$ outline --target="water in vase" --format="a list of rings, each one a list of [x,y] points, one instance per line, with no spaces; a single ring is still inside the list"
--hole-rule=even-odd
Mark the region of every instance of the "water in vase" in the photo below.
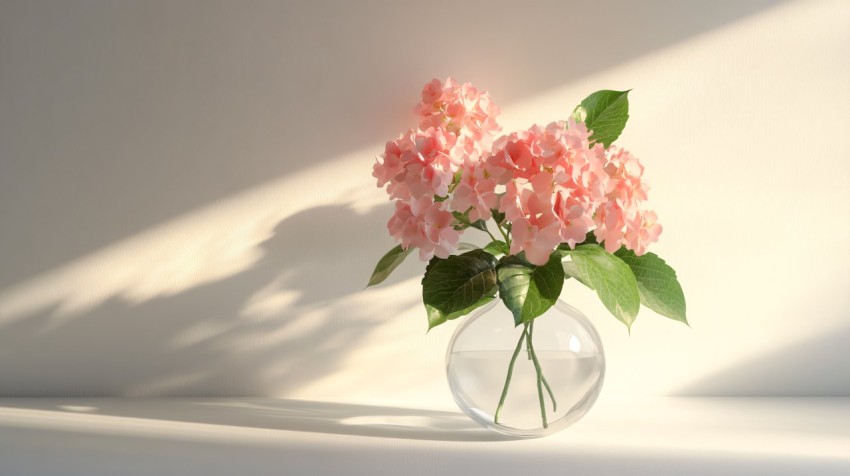
[[[545,386],[541,386],[545,408],[547,423],[559,425],[572,423],[560,421],[571,411],[587,403],[589,398],[595,398],[602,381],[601,374],[604,370],[604,359],[599,353],[536,350],[540,366],[554,397],[554,402]],[[456,397],[463,399],[468,407],[479,420],[492,424],[504,386],[513,350],[482,350],[478,351],[457,351],[452,353],[448,374],[453,388],[463,389]],[[498,423],[503,426],[519,430],[539,428],[542,423],[539,393],[527,390],[537,388],[537,372],[526,349],[522,349],[515,365]]]

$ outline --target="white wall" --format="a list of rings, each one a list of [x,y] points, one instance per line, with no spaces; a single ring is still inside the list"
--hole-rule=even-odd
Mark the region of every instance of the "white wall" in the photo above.
[[[263,395],[315,399],[428,401],[429,405],[452,405],[443,377],[443,356],[453,323],[426,334],[418,281],[423,266],[411,260],[384,287],[362,290],[376,259],[393,244],[383,227],[391,209],[369,174],[383,142],[414,123],[411,108],[424,81],[449,75],[487,89],[504,110],[502,121],[508,130],[564,117],[574,104],[594,89],[631,89],[631,121],[619,142],[642,158],[665,231],[655,250],[677,268],[687,296],[691,329],[643,311],[630,337],[588,291],[568,286],[565,295],[597,323],[608,352],[607,394],[711,394],[850,395],[850,187],[850,1],[670,1],[634,2],[230,2],[0,1],[0,395]]]

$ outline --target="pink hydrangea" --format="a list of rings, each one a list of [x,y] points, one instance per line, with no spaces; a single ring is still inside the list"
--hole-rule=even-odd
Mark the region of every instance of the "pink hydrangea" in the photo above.
[[[410,130],[394,141],[387,142],[384,153],[373,166],[373,173],[379,187],[387,186],[387,191],[392,199],[408,200],[422,197],[445,196],[457,169],[452,163],[448,155],[457,138],[441,129],[430,128],[426,130]]]
[[[644,254],[649,244],[657,240],[662,230],[661,225],[657,223],[657,215],[652,211],[641,209],[642,204],[647,198],[648,186],[642,181],[643,167],[639,160],[626,150],[612,146],[606,152],[605,172],[608,178],[605,196],[594,217],[596,228],[594,232],[596,239],[604,244],[606,250],[613,253],[622,246],[632,250],[638,255]]]
[[[611,253],[617,251],[623,242],[626,222],[626,214],[621,203],[613,200],[603,204],[598,208],[594,217],[595,226],[594,235],[597,241],[603,244],[606,250]]]
[[[404,247],[415,246],[419,248],[421,258],[428,259],[433,255],[445,257],[454,250],[460,233],[452,228],[454,221],[451,210],[468,211],[472,220],[490,218],[490,209],[498,206],[498,198],[494,190],[495,182],[485,177],[480,164],[481,158],[490,154],[494,134],[501,130],[495,118],[500,112],[487,93],[478,90],[468,83],[460,85],[450,78],[443,83],[436,79],[424,86],[416,111],[420,118],[419,128],[408,131],[395,140],[387,143],[384,152],[373,165],[373,174],[379,187],[386,186],[388,195],[396,201],[396,211],[388,226],[391,235],[401,242]],[[435,197],[448,197],[452,200],[436,202]]]
[[[384,152],[373,167],[373,174],[380,188],[388,184],[387,191],[393,199],[407,200],[428,195],[445,196],[456,172],[465,164],[473,166],[490,153],[494,134],[501,130],[495,118],[500,112],[498,107],[492,103],[486,92],[481,92],[468,83],[460,85],[450,78],[444,84],[436,79],[424,86],[416,111],[422,118],[418,129],[411,129],[396,140],[387,143]]]
[[[654,211],[648,210],[646,211],[639,211],[628,221],[624,241],[627,247],[635,252],[636,255],[642,255],[646,253],[649,244],[657,241],[659,236],[662,231],[662,226],[657,221],[657,216]]]
[[[456,250],[461,234],[453,228],[454,218],[445,206],[445,202],[435,202],[427,196],[408,201],[398,200],[395,204],[395,212],[388,222],[387,226],[391,236],[400,242],[405,249],[413,246],[419,249],[420,260],[427,261],[433,256],[446,258]]]
[[[487,220],[492,217],[492,210],[499,207],[499,196],[496,192],[497,181],[488,175],[482,163],[477,163],[467,160],[461,170],[462,174],[456,186],[450,203],[453,209],[462,213],[468,211],[470,221]]]
[[[501,130],[496,118],[500,113],[500,109],[491,100],[487,93],[480,91],[469,83],[460,85],[450,77],[443,83],[436,79],[425,85],[422,91],[420,101],[415,108],[415,112],[421,116],[419,129],[441,128],[455,135],[457,139],[452,155],[456,165],[460,165],[467,159],[476,162],[488,155],[492,146],[493,136]]]
[[[599,199],[603,197],[607,183],[599,155],[604,155],[604,148],[590,147],[587,128],[572,121],[568,122],[554,122],[545,127],[535,125],[527,130],[511,134],[498,140],[494,146],[494,153],[486,159],[484,167],[488,175],[507,188],[501,200],[499,210],[505,213],[512,226],[511,254],[524,251],[530,263],[541,265],[546,263],[552,251],[561,243],[572,245],[582,242],[594,224],[592,217]]]
[[[505,194],[501,199],[500,210],[504,212],[507,220],[511,222],[512,241],[510,250],[511,254],[517,254],[524,251],[529,262],[540,265],[545,264],[548,260],[551,253],[561,242],[561,222],[551,206],[551,195],[540,193],[530,186],[516,182],[508,182]]]
[[[389,142],[373,167],[373,175],[396,203],[395,212],[387,225],[391,235],[406,248],[417,246],[424,261],[434,256],[444,258],[456,250],[460,235],[452,212],[466,213],[470,221],[489,220],[495,208],[503,213],[511,225],[511,254],[523,253],[532,264],[545,265],[555,247],[563,243],[571,247],[583,242],[588,232],[593,231],[598,241],[611,253],[624,246],[640,254],[645,253],[648,245],[657,240],[662,229],[654,212],[641,208],[649,190],[642,180],[643,165],[626,150],[590,143],[590,132],[584,124],[572,120],[555,122],[495,138],[500,129],[496,119],[500,112],[486,92],[481,92],[468,83],[460,84],[449,78],[444,82],[434,80],[425,85],[415,111],[420,117],[418,128],[409,130],[397,139]]]

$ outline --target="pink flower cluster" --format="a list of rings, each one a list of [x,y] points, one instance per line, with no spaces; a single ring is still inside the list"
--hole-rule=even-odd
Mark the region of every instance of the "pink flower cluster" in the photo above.
[[[384,153],[374,165],[373,172],[379,187],[387,186],[387,192],[396,202],[395,213],[388,223],[389,233],[406,247],[413,246],[418,247],[421,259],[426,260],[435,255],[444,259],[455,250],[461,233],[453,228],[454,222],[449,203],[436,198],[448,196],[456,174],[469,164],[475,164],[490,153],[494,135],[501,130],[495,119],[500,111],[486,92],[481,92],[468,83],[460,85],[450,78],[443,83],[435,79],[423,88],[420,102],[414,110],[421,118],[418,128],[409,130],[394,141],[387,142]]]
[[[421,101],[413,110],[422,117],[419,126],[420,131],[431,128],[442,129],[458,137],[452,155],[453,163],[458,166],[462,165],[464,160],[476,162],[489,154],[494,136],[501,128],[495,119],[501,111],[491,100],[487,93],[479,91],[469,83],[459,85],[452,78],[448,78],[444,84],[436,79],[425,85],[421,93]]]
[[[543,264],[547,262],[552,251],[561,243],[567,243],[572,247],[584,241],[587,233],[594,225],[593,216],[596,206],[603,199],[605,191],[604,173],[602,162],[606,151],[601,145],[589,147],[589,133],[584,125],[570,120],[569,124],[555,121],[544,128],[535,125],[527,130],[508,135],[497,142],[492,156],[485,161],[485,170],[507,189],[500,199],[499,210],[503,212],[512,225],[511,255],[524,251],[528,260],[534,264]]]
[[[500,184],[505,185],[506,192],[501,196],[498,209],[506,214],[507,220],[511,222],[513,238],[510,251],[513,255],[523,251],[532,264],[544,264],[557,246],[564,242],[572,248],[584,241],[587,233],[593,229],[596,238],[611,253],[624,246],[640,254],[645,253],[648,244],[657,240],[661,230],[654,212],[640,209],[647,196],[648,187],[642,181],[643,168],[639,161],[627,151],[614,147],[606,149],[600,144],[590,146],[589,133],[585,125],[571,119],[567,122],[553,122],[544,128],[534,125],[529,130],[511,134],[498,140],[494,147],[494,155],[484,160],[484,170]],[[489,196],[489,185],[483,196]]]
[[[597,228],[593,231],[599,243],[604,241],[606,250],[613,253],[622,244],[642,256],[650,243],[656,242],[662,230],[662,226],[657,223],[657,216],[654,211],[641,209],[640,204],[647,199],[648,186],[642,182],[643,167],[637,158],[624,149],[613,146],[606,152],[605,172],[609,179],[606,189],[606,200],[597,208],[595,220]]]
[[[544,127],[537,126],[494,139],[500,129],[495,118],[500,112],[487,95],[467,84],[459,85],[449,78],[444,84],[435,79],[424,87],[416,112],[421,116],[420,125],[388,143],[373,172],[380,188],[387,184],[387,192],[396,202],[395,213],[388,223],[389,233],[405,247],[417,246],[424,261],[435,255],[443,259],[455,251],[460,237],[452,212],[467,213],[470,221],[491,219],[493,210],[500,211],[511,225],[511,255],[523,252],[530,263],[544,265],[554,249],[563,242],[573,247],[584,241],[588,232],[593,231],[596,238],[611,253],[624,246],[639,255],[645,253],[648,245],[657,240],[661,230],[654,212],[641,209],[649,188],[642,181],[643,168],[638,159],[623,149],[590,144],[590,134],[585,125],[574,120],[554,122]]]

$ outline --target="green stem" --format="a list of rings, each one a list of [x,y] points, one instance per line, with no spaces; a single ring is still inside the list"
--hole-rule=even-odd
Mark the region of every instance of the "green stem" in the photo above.
[[[531,335],[529,332],[529,341],[528,346],[530,350],[530,359],[535,363],[535,367],[539,372],[540,378],[544,387],[545,387],[550,398],[552,402],[553,408],[553,412],[557,412],[557,402],[555,398],[554,393],[551,388],[545,376],[542,372],[542,368],[539,363],[536,352],[533,347],[531,340]],[[533,320],[532,322],[532,328],[533,326]]]
[[[490,236],[492,241],[498,241],[496,237],[492,234],[486,226],[486,223],[484,227],[485,228],[484,231]]]
[[[552,390],[550,386],[545,377],[541,375],[542,382],[546,389],[552,402],[553,406],[553,412],[557,412],[557,403]]]
[[[526,337],[529,326],[527,322],[523,331],[518,341],[510,362],[504,387],[495,413],[494,418],[494,423],[498,423],[500,415],[504,405],[511,380],[515,363],[521,348],[522,344]]]
[[[528,331],[526,335],[527,346],[531,354],[533,363],[537,374],[537,385],[543,428],[548,428],[548,425],[546,415],[545,404],[543,394],[543,377],[541,368],[532,344],[533,324],[533,319],[528,326]]]
[[[552,401],[553,407],[553,412],[557,412],[557,402],[554,396],[554,394],[545,376],[541,374],[541,379],[543,384],[546,389],[549,396]],[[526,350],[527,354],[527,360],[532,360],[532,361],[536,358],[536,354],[533,348],[527,346]]]
[[[499,224],[497,222],[497,227],[504,238],[506,243],[510,249],[511,242],[509,237],[508,236]]]

